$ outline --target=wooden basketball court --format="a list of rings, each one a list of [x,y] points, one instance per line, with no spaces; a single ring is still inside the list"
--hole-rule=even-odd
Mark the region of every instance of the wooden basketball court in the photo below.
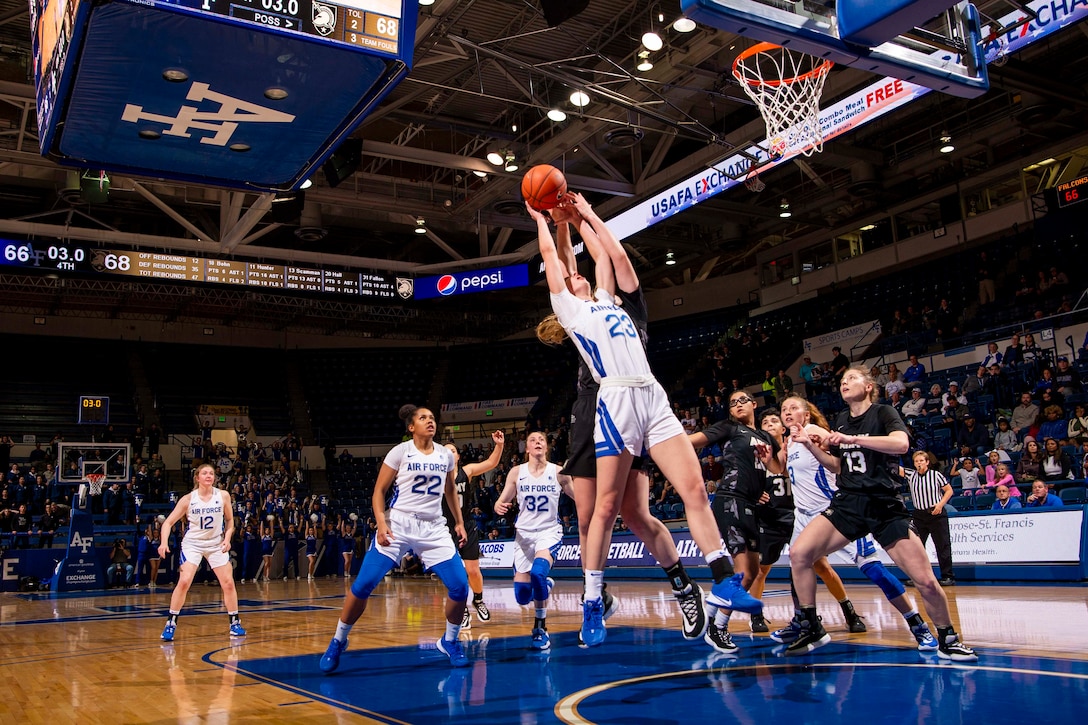
[[[0,666],[7,691],[0,701],[2,721],[27,723],[298,722],[450,722],[470,717],[480,722],[640,722],[659,706],[678,721],[686,708],[696,714],[712,707],[725,716],[755,723],[770,715],[804,717],[806,722],[839,721],[853,708],[868,708],[872,722],[915,720],[902,710],[917,707],[919,715],[939,707],[956,723],[972,712],[990,723],[1022,721],[1026,707],[1045,707],[1050,722],[1070,721],[1088,702],[1088,591],[1084,587],[960,586],[948,590],[955,621],[981,657],[977,666],[954,665],[917,652],[902,619],[873,586],[856,584],[848,588],[870,631],[846,635],[840,608],[821,591],[820,610],[834,643],[805,657],[781,658],[766,634],[751,635],[746,616],[735,614],[730,628],[741,649],[736,657],[720,656],[703,643],[682,640],[677,609],[663,582],[610,582],[622,605],[609,624],[609,639],[597,649],[578,648],[580,582],[559,581],[548,620],[554,647],[544,654],[527,650],[533,612],[516,605],[510,582],[488,579],[486,593],[493,620],[474,624],[462,637],[472,666],[455,670],[433,645],[442,630],[443,587],[430,579],[386,580],[353,632],[339,671],[328,677],[318,671],[318,660],[333,632],[347,579],[240,584],[241,613],[248,637],[231,642],[217,586],[193,586],[172,646],[159,641],[170,589],[136,590],[61,598],[35,594],[7,594],[0,598]],[[788,592],[772,583],[765,598],[767,618],[780,627],[792,613]]]

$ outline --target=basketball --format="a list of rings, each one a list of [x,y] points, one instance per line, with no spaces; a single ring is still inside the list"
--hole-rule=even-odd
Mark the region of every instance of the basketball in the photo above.
[[[523,178],[521,186],[521,193],[529,205],[535,209],[541,211],[556,207],[567,192],[567,185],[565,177],[559,170],[552,166],[544,164],[531,167]]]

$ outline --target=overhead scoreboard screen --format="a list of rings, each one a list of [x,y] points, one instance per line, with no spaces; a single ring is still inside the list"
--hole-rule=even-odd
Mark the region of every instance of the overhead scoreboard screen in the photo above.
[[[371,299],[412,299],[411,284],[405,285],[401,278],[370,271],[307,267],[227,259],[215,259],[161,252],[147,252],[93,247],[89,245],[76,243],[0,240],[0,265],[63,272],[77,272],[142,278],[146,280],[205,283],[243,286],[293,292],[312,292],[364,297]]]
[[[331,42],[361,47],[395,55],[399,53],[402,6],[400,0],[338,0],[334,2],[319,0],[154,0],[159,4],[180,6],[194,11],[228,17],[280,30],[308,35]]]
[[[299,189],[408,73],[412,60],[418,5],[412,0],[31,0],[32,47],[42,154],[62,164],[84,169],[259,191],[281,192]]]

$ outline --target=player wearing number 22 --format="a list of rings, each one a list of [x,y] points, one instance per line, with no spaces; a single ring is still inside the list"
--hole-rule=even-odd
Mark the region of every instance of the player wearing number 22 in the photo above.
[[[175,508],[161,525],[159,555],[164,558],[169,551],[170,532],[175,523],[187,516],[188,528],[181,542],[181,560],[178,583],[172,592],[168,619],[161,636],[166,642],[174,639],[178,616],[202,559],[206,558],[221,586],[224,603],[229,615],[229,636],[242,638],[246,633],[239,620],[238,601],[229,554],[234,527],[231,499],[227,492],[215,487],[216,473],[211,464],[201,464],[193,473],[195,488],[179,500]]]
[[[373,498],[376,533],[372,544],[346,597],[335,634],[319,663],[320,669],[327,673],[337,670],[341,655],[346,649],[351,628],[367,608],[369,597],[374,589],[410,549],[421,558],[425,566],[441,579],[449,591],[445,606],[446,632],[437,642],[437,649],[447,655],[454,666],[466,666],[469,662],[458,639],[469,592],[466,570],[448,530],[441,503],[444,496],[455,521],[454,529],[458,545],[464,546],[466,535],[455,485],[455,463],[450,451],[434,442],[436,420],[432,410],[405,404],[399,412],[412,438],[395,447],[386,455],[378,475]],[[386,513],[386,493],[392,485],[393,493]]]

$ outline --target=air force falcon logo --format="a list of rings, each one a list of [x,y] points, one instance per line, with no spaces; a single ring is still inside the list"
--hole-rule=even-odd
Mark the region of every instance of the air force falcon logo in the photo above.
[[[404,278],[396,277],[396,287],[398,295],[404,300],[408,300],[412,298],[414,293],[414,278]]]
[[[336,24],[336,7],[317,2],[313,2],[312,7],[312,21],[315,28],[322,36],[328,36],[335,30]]]

